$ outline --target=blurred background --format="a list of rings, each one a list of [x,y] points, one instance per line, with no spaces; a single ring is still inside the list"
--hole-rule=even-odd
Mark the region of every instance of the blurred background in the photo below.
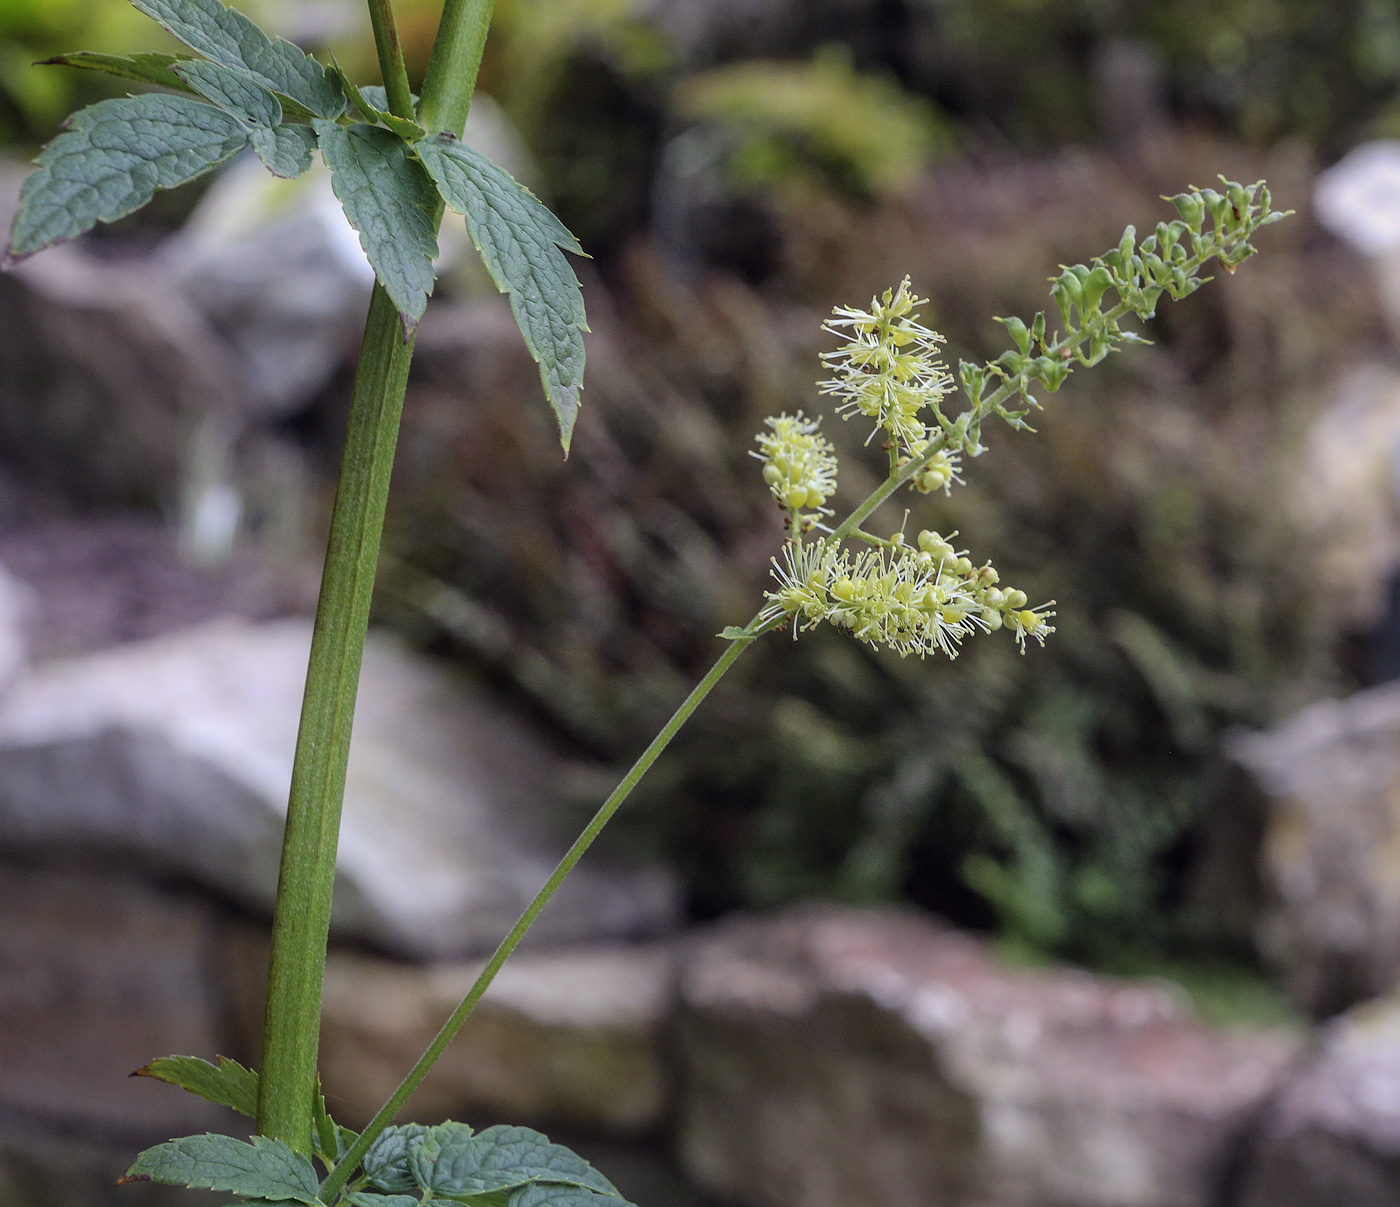
[[[567,463],[507,306],[452,220],[409,387],[352,766],[326,1019],[326,1090],[347,1123],[363,1122],[416,1055],[559,850],[719,651],[718,631],[751,615],[783,529],[748,451],[765,415],[816,405],[822,318],[910,276],[954,363],[1004,350],[996,315],[1030,315],[1047,304],[1046,277],[1172,215],[1161,194],[1263,176],[1292,218],[1263,232],[1259,257],[1148,323],[1150,344],[1074,377],[1024,435],[997,427],[953,494],[913,499],[908,525],[948,532],[1036,599],[1056,599],[1058,633],[1023,657],[1005,633],[973,640],[956,662],[902,660],[826,630],[755,647],[683,732],[420,1099],[414,1116],[531,1123],[576,1141],[640,1203],[750,1207],[1264,1207],[1400,1204],[1400,798],[1400,141],[1400,5],[1368,0],[499,0],[467,136],[551,204],[593,257],[577,263],[591,322],[583,411]],[[0,1205],[166,1202],[153,1188],[109,1188],[127,1148],[191,1129],[240,1126],[124,1074],[169,1049],[256,1059],[261,961],[309,622],[370,273],[321,172],[286,183],[243,161],[0,277]],[[74,107],[126,91],[120,80],[34,62],[60,52],[175,49],[127,0],[0,0],[0,206],[9,217],[29,161]],[[249,0],[236,7],[373,83],[367,18],[355,0]],[[879,480],[879,453],[831,418],[848,502]],[[421,76],[441,5],[398,0],[409,70]]]

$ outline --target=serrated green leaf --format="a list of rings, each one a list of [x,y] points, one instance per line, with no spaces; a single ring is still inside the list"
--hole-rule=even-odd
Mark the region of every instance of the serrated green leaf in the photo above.
[[[562,443],[567,454],[578,410],[585,358],[582,333],[588,329],[579,281],[560,249],[583,254],[575,238],[541,202],[496,164],[448,135],[438,135],[414,144],[414,150],[432,177],[446,203],[465,216],[468,231],[497,287],[509,294],[513,313],[531,354],[538,363],[545,392],[559,423]]]
[[[424,1189],[445,1197],[471,1196],[510,1189],[540,1180],[589,1188],[616,1197],[616,1190],[606,1178],[581,1157],[530,1128],[503,1126],[492,1127],[474,1136],[453,1138],[443,1144],[426,1177],[418,1182]]]
[[[417,1188],[408,1166],[410,1148],[429,1133],[429,1128],[419,1123],[388,1127],[371,1145],[362,1162],[363,1170],[373,1185],[390,1193],[411,1191]]]
[[[173,1056],[156,1060],[136,1071],[134,1075],[148,1077],[177,1086],[217,1104],[227,1106],[249,1117],[256,1115],[258,1087],[258,1074],[223,1056],[216,1056],[217,1065],[196,1057]]]
[[[250,1143],[221,1135],[209,1134],[172,1140],[142,1152],[121,1181],[152,1181],[195,1188],[226,1191],[257,1199],[312,1204],[317,1203],[318,1181],[309,1159],[279,1141],[258,1136]]]
[[[194,90],[170,70],[173,64],[193,61],[189,56],[154,53],[140,53],[128,56],[106,54],[95,52],[75,52],[56,56],[42,61],[35,65],[59,65],[105,72],[119,77],[148,83],[192,94]]]
[[[423,314],[434,283],[433,263],[438,253],[435,226],[436,194],[429,179],[402,139],[386,130],[361,124],[343,128],[329,121],[317,121],[315,127],[324,159],[332,171],[332,184],[377,276],[402,317],[406,333],[411,331]]]
[[[336,73],[342,88],[345,92],[350,106],[366,121],[372,123],[376,121],[380,110],[368,100],[359,86],[352,81],[336,60],[332,57],[332,70]]]
[[[197,178],[247,146],[247,127],[218,108],[187,97],[150,93],[102,101],[70,117],[67,127],[38,157],[38,169],[25,180],[11,236],[9,258],[18,259],[88,231],[97,221],[112,222],[146,205],[157,188],[171,188]]]
[[[161,24],[179,40],[210,59],[231,68],[242,68],[270,90],[289,96],[320,117],[332,119],[344,113],[345,99],[335,75],[299,48],[280,38],[272,39],[247,17],[217,0],[131,0],[138,9]]]
[[[172,71],[205,99],[248,124],[272,128],[283,121],[282,107],[274,93],[243,71],[210,61],[192,61],[176,65]]]
[[[534,1183],[511,1192],[508,1201],[508,1207],[633,1207],[618,1194],[603,1194],[582,1187]]]
[[[373,100],[367,95],[368,89],[362,89],[350,80],[338,63],[333,62],[333,67],[353,107],[369,122],[382,124],[407,141],[416,142],[426,136],[426,131],[415,122],[395,115],[387,110],[387,95],[382,87],[377,87],[377,94]],[[382,98],[383,104],[375,104]]]
[[[265,166],[276,176],[291,179],[301,176],[310,168],[317,141],[314,132],[307,127],[298,125],[281,125],[273,128],[257,127],[250,132],[251,144]]]
[[[426,130],[416,122],[401,118],[387,111],[379,111],[378,120],[387,127],[406,141],[413,143],[426,137]]]
[[[348,1201],[356,1207],[419,1207],[421,1200],[413,1195],[382,1195],[364,1192],[356,1192],[347,1196]]]

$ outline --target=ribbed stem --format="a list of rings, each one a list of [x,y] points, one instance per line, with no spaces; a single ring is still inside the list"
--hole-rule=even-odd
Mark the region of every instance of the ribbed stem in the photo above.
[[[340,820],[356,695],[395,447],[413,347],[387,294],[375,285],[360,356],[316,617],[294,765],[274,918],[260,1073],[257,1131],[310,1154],[323,977]],[[425,90],[434,111],[447,115],[431,128],[462,133],[492,8],[491,0],[447,0]],[[399,116],[412,117],[413,108],[390,0],[368,0],[389,106]]]
[[[448,132],[460,138],[464,130],[493,10],[494,0],[446,0],[423,86],[418,113],[418,121],[430,133]]]
[[[257,1131],[310,1153],[322,984],[341,809],[358,681],[397,434],[413,345],[405,342],[399,316],[382,288],[376,285],[371,301],[356,380],[317,610],[293,771],[274,921],[263,1037]]]

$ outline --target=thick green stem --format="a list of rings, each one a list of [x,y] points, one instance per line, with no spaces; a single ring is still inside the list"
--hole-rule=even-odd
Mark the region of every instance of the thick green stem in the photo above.
[[[352,403],[317,610],[292,780],[273,928],[263,1039],[257,1131],[310,1153],[322,983],[340,817],[358,680],[395,446],[413,344],[404,342],[400,317],[381,287],[374,287]]]
[[[423,86],[418,112],[418,121],[430,134],[444,132],[460,137],[464,131],[495,0],[446,0]]]
[[[310,1153],[323,976],[340,819],[356,694],[395,447],[414,341],[405,338],[399,315],[381,287],[375,286],[366,323],[318,604],[293,772],[271,946],[256,1126],[259,1134],[276,1138],[303,1152]],[[447,0],[434,54],[452,61],[429,66],[435,107],[465,120],[492,6],[491,0]],[[412,116],[412,107],[390,0],[368,0],[389,104],[398,116]]]
[[[382,77],[390,112],[396,116],[410,120],[415,118],[414,106],[391,0],[370,0],[369,5],[371,21]]]
[[[496,950],[459,1006],[440,1030],[430,1046],[322,1185],[322,1198],[328,1200],[341,1190],[368,1148],[391,1122],[459,1031],[495,977],[551,898],[648,770],[708,694],[757,636],[745,636],[732,639],[724,652],[678,708],[594,816]]]

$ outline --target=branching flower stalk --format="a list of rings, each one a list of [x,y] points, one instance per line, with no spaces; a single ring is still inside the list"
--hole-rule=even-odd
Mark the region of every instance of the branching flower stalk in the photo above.
[[[415,1201],[497,1207],[620,1207],[618,1191],[589,1163],[527,1128],[393,1125],[393,1119],[451,1041],[551,897],[685,722],[739,657],[761,635],[785,627],[795,636],[823,622],[903,656],[954,655],[972,635],[1008,628],[1022,648],[1053,633],[1051,604],[1034,605],[938,532],[881,537],[862,526],[897,490],[949,491],[966,460],[981,455],[981,424],[992,414],[1021,429],[1041,390],[1055,392],[1076,365],[1090,366],[1140,337],[1121,325],[1129,315],[1148,320],[1162,294],[1180,299],[1202,285],[1201,269],[1214,258],[1229,272],[1255,251],[1249,239],[1279,217],[1263,184],[1191,191],[1171,199],[1180,216],[1139,242],[1131,227],[1114,250],[1051,281],[1062,329],[1004,318],[1014,346],[991,363],[960,363],[956,381],[938,357],[942,336],[918,323],[919,300],[906,280],[863,309],[837,308],[825,329],[842,343],[823,358],[832,377],[818,385],[843,417],[871,419],[888,455],[887,479],[833,528],[829,527],[839,470],[833,446],[804,412],[770,418],[756,440],[763,480],[786,516],[788,534],[763,605],[746,626],[724,630],[725,649],[574,842],[423,1056],[360,1135],[333,1122],[315,1081],[320,1008],[340,814],[358,679],[414,330],[432,288],[437,227],[445,205],[458,210],[537,362],[566,453],[579,403],[586,324],[578,282],[563,254],[581,249],[555,216],[497,166],[460,142],[491,16],[492,0],[446,0],[420,101],[413,101],[389,0],[368,0],[384,86],[366,89],[260,29],[221,0],[131,0],[200,56],[69,54],[52,63],[111,72],[164,90],[101,102],[77,114],[42,154],[24,187],[8,250],[12,262],[141,208],[156,191],[194,179],[249,146],[275,175],[300,176],[318,150],[376,274],[335,501],[296,750],[275,915],[260,1075],[224,1058],[163,1057],[140,1071],[256,1118],[253,1143],[215,1134],[173,1140],[141,1153],[126,1177],[222,1191],[263,1207],[403,1207]],[[947,402],[960,386],[967,405],[953,416]]]

